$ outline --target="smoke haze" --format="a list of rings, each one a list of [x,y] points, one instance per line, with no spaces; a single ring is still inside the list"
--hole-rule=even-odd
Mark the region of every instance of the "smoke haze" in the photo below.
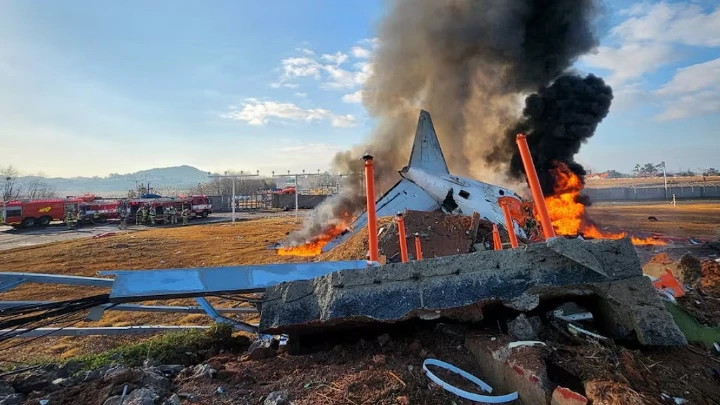
[[[389,2],[390,10],[379,26],[379,46],[372,58],[373,70],[363,89],[363,103],[370,116],[377,120],[377,127],[365,143],[336,156],[333,163],[338,171],[362,176],[362,155],[369,151],[375,158],[376,188],[379,197],[400,179],[396,171],[407,164],[420,108],[430,112],[450,170],[454,174],[510,187],[521,184],[513,159],[514,150],[508,143],[508,131],[518,126],[519,119],[529,129],[539,119],[524,119],[520,114],[523,99],[529,94],[543,88],[566,72],[578,57],[589,52],[599,44],[592,25],[598,14],[600,2],[592,0],[395,0]],[[354,203],[342,203],[343,209],[361,210],[363,189],[355,185],[346,196],[336,200]],[[336,198],[330,198],[325,204],[334,205]],[[322,208],[323,213],[337,210]],[[298,237],[309,234],[303,230]]]

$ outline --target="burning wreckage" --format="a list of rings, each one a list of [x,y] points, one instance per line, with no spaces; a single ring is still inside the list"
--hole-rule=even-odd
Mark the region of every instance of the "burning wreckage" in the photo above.
[[[4,314],[14,317],[2,332],[2,338],[98,334],[143,333],[175,329],[169,326],[106,328],[22,328],[38,322],[37,311],[44,311],[48,318],[70,311],[89,310],[88,319],[98,320],[105,310],[188,312],[204,312],[218,321],[258,335],[258,347],[268,346],[275,335],[288,335],[290,348],[311,343],[323,334],[404,322],[414,319],[480,323],[504,313],[505,318],[532,319],[540,323],[542,314],[553,314],[549,322],[565,321],[565,332],[584,334],[591,339],[629,341],[651,346],[680,346],[688,343],[649,278],[645,277],[631,239],[619,234],[596,240],[555,236],[572,233],[555,224],[552,198],[544,198],[523,136],[517,137],[534,198],[534,206],[542,234],[531,234],[521,198],[511,190],[450,174],[428,112],[421,112],[408,166],[399,171],[402,179],[378,200],[368,198],[368,210],[357,217],[349,230],[336,225],[333,232],[310,242],[324,251],[340,250],[366,226],[370,260],[338,261],[212,268],[104,272],[113,279],[14,273],[0,273],[0,292],[27,282],[52,283],[111,287],[110,295],[99,295],[75,302],[19,302],[2,304]],[[476,233],[481,221],[492,228],[494,250],[487,250],[483,244],[470,253],[471,239],[463,250],[439,258],[430,252],[423,260],[418,242],[415,260],[409,260],[403,217],[398,214],[397,231],[401,262],[381,265],[378,249],[378,218],[402,212],[413,214],[441,211],[444,217],[470,216]],[[215,308],[204,298],[208,295],[264,292],[257,304],[259,324],[252,325],[230,318],[224,314],[254,311],[248,308]],[[195,297],[199,307],[169,307],[134,305],[135,301]],[[366,156],[368,196],[373,196],[372,157]],[[512,249],[503,249],[498,229],[504,227]],[[581,320],[593,320],[595,333],[577,325]],[[577,303],[584,309],[558,310],[568,303]],[[538,393],[520,391],[520,398],[527,400]],[[481,361],[486,349],[472,349]],[[530,340],[536,336],[532,332],[518,335]],[[562,184],[573,182],[571,175]],[[580,188],[570,185],[572,193]],[[502,380],[494,383],[506,387]],[[284,252],[292,254],[292,246]]]

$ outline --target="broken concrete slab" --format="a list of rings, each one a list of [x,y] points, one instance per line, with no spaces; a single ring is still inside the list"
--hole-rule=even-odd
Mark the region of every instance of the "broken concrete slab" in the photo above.
[[[538,317],[526,317],[525,314],[520,314],[517,318],[508,323],[508,333],[516,338],[520,340],[537,340],[538,336],[538,331],[541,326],[541,319]]]
[[[606,332],[613,338],[634,339],[649,345],[681,345],[687,342],[670,315],[665,309],[649,279],[643,276],[639,260],[629,240],[602,240],[586,241],[575,239],[549,246],[538,243],[521,249],[481,252],[430,259],[416,262],[391,264],[365,270],[343,270],[310,280],[284,283],[268,288],[261,308],[260,329],[266,333],[312,333],[332,325],[352,325],[365,322],[398,322],[414,318],[435,319],[442,317],[463,321],[479,321],[483,319],[482,307],[499,303],[511,307],[528,307],[524,304],[559,298],[570,300],[574,297],[595,297],[600,301],[598,317],[609,327]],[[588,261],[587,255],[594,257],[597,261]]]

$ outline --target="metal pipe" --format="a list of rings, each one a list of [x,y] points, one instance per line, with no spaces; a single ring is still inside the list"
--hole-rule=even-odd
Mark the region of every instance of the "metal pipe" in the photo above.
[[[518,146],[528,182],[540,219],[544,235],[546,239],[556,237],[552,224],[546,205],[532,157],[529,148],[525,134],[517,134],[516,138],[516,142]]]
[[[493,224],[493,230],[492,232],[493,236],[494,250],[502,250],[502,243],[500,237],[499,230],[497,224]]]
[[[375,197],[374,178],[373,156],[368,153],[367,152],[363,157],[365,164],[366,193],[368,226],[368,240],[370,261],[374,262],[378,262],[379,258],[378,247],[377,220],[376,215]]]
[[[402,263],[408,263],[408,252],[404,220],[402,213],[398,213],[397,216],[398,231],[399,237],[399,243]]]
[[[421,242],[419,233],[415,233],[414,235],[415,239],[416,259],[417,260],[422,260],[422,255]]]
[[[518,247],[518,242],[517,237],[514,231],[514,227],[510,209],[509,203],[505,201],[500,201],[500,205],[503,211],[504,218],[506,223],[506,226],[512,248]]]

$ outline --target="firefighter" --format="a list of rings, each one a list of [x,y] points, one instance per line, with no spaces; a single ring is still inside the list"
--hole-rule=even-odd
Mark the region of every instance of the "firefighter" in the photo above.
[[[182,225],[184,226],[188,224],[189,210],[190,209],[184,208],[183,207],[182,214],[182,221],[183,221]]]
[[[149,211],[149,216],[151,223],[151,225],[155,225],[156,224],[155,219],[156,221],[156,207],[152,206],[150,206]]]
[[[77,220],[76,226],[78,226],[82,224],[83,216],[81,212],[82,211],[78,211],[76,215],[76,222]]]
[[[145,205],[146,206],[143,206],[142,218],[142,222],[143,224],[147,224],[148,220],[149,210],[149,206]]]
[[[141,224],[142,222],[142,211],[144,208],[145,207],[140,207],[136,212],[135,214],[136,226]]]
[[[95,210],[94,214],[93,212],[93,217],[92,221],[94,224],[100,222],[100,215],[98,210]]]
[[[126,215],[126,210],[124,209],[122,209],[120,213],[120,220],[119,229],[125,229],[127,228]]]
[[[65,221],[66,225],[69,230],[75,229],[74,218],[74,216],[73,211],[67,211],[65,217]]]
[[[173,206],[171,206],[169,212],[170,212],[171,222],[169,223],[173,224],[177,224],[177,212],[175,207]]]

